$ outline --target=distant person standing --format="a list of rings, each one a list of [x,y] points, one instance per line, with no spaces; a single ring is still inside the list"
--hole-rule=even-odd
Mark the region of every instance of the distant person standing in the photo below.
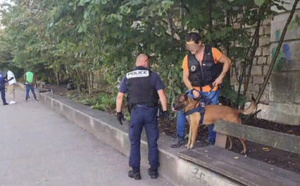
[[[29,95],[30,89],[33,95],[35,100],[37,101],[37,99],[34,88],[35,80],[33,72],[27,71],[24,76],[25,80],[26,88],[26,101],[28,100],[29,96]]]
[[[10,95],[11,101],[10,100],[9,104],[13,104],[16,103],[15,100],[15,87],[16,81],[14,73],[12,71],[8,70],[7,75],[7,79],[11,79],[12,80],[8,82],[8,94]]]
[[[7,101],[6,103],[5,92],[5,83],[6,83],[11,80],[13,79],[11,79],[7,80],[0,71],[0,87],[1,97],[3,104],[4,105],[8,105]]]

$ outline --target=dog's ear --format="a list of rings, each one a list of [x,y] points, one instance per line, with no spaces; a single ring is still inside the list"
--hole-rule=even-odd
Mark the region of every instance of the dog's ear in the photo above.
[[[181,94],[177,99],[177,101],[182,102],[186,100],[187,98],[187,94]]]

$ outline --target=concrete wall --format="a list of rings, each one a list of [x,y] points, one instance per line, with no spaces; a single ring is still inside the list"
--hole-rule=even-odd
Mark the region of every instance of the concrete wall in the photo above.
[[[258,114],[258,118],[274,121],[280,123],[294,125],[300,125],[300,47],[300,26],[292,21],[285,36],[284,42],[267,86],[257,108],[263,110]],[[264,78],[268,71],[278,43],[281,34],[290,12],[274,10],[279,13],[272,20],[270,19],[265,20],[262,25],[259,32],[260,37],[259,42],[259,46],[256,52],[252,69],[252,75],[250,79],[250,83],[248,89],[247,96],[250,100],[251,95],[257,96],[265,80]],[[298,4],[293,20],[300,15],[300,4]],[[294,1],[285,1],[291,4],[286,4],[285,7],[290,10]],[[232,78],[232,82],[235,86],[236,90],[238,84],[235,78]],[[250,31],[254,32],[253,27]]]
[[[292,22],[289,27],[284,39],[284,42],[282,46],[277,60],[269,82],[269,86],[267,90],[267,95],[269,98],[267,104],[259,105],[262,110],[258,117],[269,120],[274,121],[281,123],[295,125],[300,125],[300,51],[300,27],[294,22]],[[270,49],[270,54],[271,58],[274,56],[278,43],[282,31],[290,12],[280,12],[271,22]],[[294,17],[300,16],[300,5],[297,6],[299,7],[296,11]],[[291,8],[290,3],[285,7]]]

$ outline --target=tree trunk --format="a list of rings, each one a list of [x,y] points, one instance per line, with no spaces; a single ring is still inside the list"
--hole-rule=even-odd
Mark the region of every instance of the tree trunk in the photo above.
[[[57,70],[56,74],[56,78],[57,86],[59,86],[60,85],[59,80],[59,72]]]
[[[259,32],[261,21],[261,19],[259,19],[257,25],[254,36],[254,44],[252,48],[249,63],[250,61],[248,68],[248,72],[246,72],[245,76],[246,76],[244,84],[244,91],[243,95],[246,95],[247,89],[248,91],[248,87],[250,80],[251,74],[253,63],[253,62],[255,55],[256,52],[258,47],[259,47]]]

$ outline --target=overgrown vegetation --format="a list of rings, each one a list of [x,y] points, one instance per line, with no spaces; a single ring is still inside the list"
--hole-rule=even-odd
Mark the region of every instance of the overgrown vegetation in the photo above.
[[[282,0],[205,0],[201,1],[190,0],[84,0],[12,0],[10,4],[2,4],[1,14],[5,32],[1,32],[1,54],[0,65],[8,64],[23,69],[30,69],[36,73],[38,77],[52,83],[56,83],[68,79],[72,79],[76,85],[78,91],[91,95],[94,91],[94,83],[99,80],[94,78],[94,73],[101,70],[101,78],[108,86],[100,87],[100,94],[93,99],[77,97],[81,102],[85,102],[98,109],[105,110],[114,108],[114,98],[118,90],[118,85],[123,75],[133,67],[136,55],[140,53],[150,54],[152,58],[152,69],[159,72],[167,87],[167,94],[171,105],[175,100],[175,96],[184,91],[185,87],[182,82],[181,62],[186,53],[185,48],[184,37],[187,32],[193,29],[199,30],[205,44],[209,44],[218,47],[232,59],[235,68],[239,69],[236,77],[240,80],[248,76],[251,71],[245,69],[250,68],[253,61],[251,56],[255,50],[255,36],[250,28],[257,26],[259,27],[261,22],[274,14],[269,7],[274,6],[282,10]],[[229,76],[223,92],[224,97],[229,98],[233,105],[243,104],[246,92],[240,96],[231,88]],[[240,81],[241,85],[248,82]]]

